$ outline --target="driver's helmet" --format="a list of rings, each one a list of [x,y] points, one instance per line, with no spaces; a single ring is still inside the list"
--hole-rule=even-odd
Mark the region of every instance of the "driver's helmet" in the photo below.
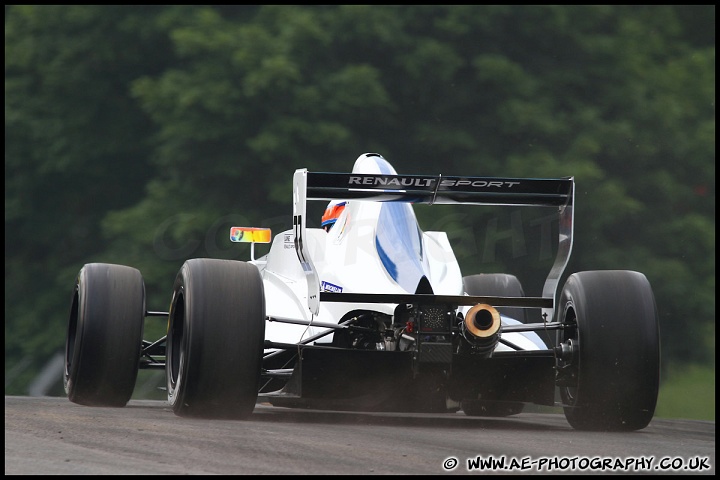
[[[346,205],[346,201],[342,200],[332,200],[328,205],[321,219],[321,226],[325,231],[329,231],[335,223],[340,215],[344,210]]]

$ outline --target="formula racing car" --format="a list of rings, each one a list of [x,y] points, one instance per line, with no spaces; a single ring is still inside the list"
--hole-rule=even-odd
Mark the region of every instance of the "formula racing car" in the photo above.
[[[562,407],[569,424],[576,429],[620,431],[644,429],[653,418],[659,387],[659,344],[658,315],[651,286],[643,273],[622,270],[577,272],[559,284],[571,253],[573,234],[574,178],[506,178],[400,174],[378,153],[361,154],[350,173],[295,171],[293,179],[293,227],[274,236],[267,227],[231,227],[229,242],[251,242],[249,261],[195,258],[185,261],[177,275],[168,312],[146,309],[144,280],[139,270],[128,266],[102,263],[85,264],[77,276],[67,334],[64,380],[68,400],[82,405],[123,407],[131,399],[139,369],[165,369],[168,399],[176,415],[187,417],[246,419],[259,401],[279,407],[396,412],[461,412],[471,416],[501,417],[520,413],[527,404]],[[446,233],[420,229],[412,204],[456,204],[548,207],[558,213],[557,255],[538,298],[525,296],[520,280],[511,274],[481,273],[463,275]],[[330,202],[323,228],[307,227],[307,202],[313,200]],[[144,321],[151,316],[167,320],[167,334],[158,339],[144,340]],[[255,259],[256,243],[270,243],[268,253]]]

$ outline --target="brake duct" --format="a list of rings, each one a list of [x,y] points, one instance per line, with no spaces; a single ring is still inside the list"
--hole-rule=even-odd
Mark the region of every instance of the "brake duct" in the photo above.
[[[461,327],[462,336],[470,345],[474,353],[484,355],[489,357],[499,341],[501,332],[501,320],[499,312],[493,306],[486,304],[477,304],[470,308],[466,314],[462,322]]]

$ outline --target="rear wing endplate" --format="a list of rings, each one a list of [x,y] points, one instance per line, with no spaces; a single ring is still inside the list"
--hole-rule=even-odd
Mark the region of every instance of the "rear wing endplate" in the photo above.
[[[317,273],[303,241],[306,236],[306,200],[333,200],[337,199],[385,202],[403,202],[419,204],[456,204],[554,207],[558,209],[559,219],[559,243],[556,258],[543,287],[542,299],[552,299],[552,308],[543,308],[543,317],[549,321],[553,318],[554,308],[557,304],[558,284],[568,262],[572,248],[573,222],[574,177],[552,179],[448,176],[436,175],[399,175],[309,172],[305,169],[297,169],[294,175],[293,184],[293,223],[296,251],[308,283],[308,309],[315,315],[319,313],[320,285]]]

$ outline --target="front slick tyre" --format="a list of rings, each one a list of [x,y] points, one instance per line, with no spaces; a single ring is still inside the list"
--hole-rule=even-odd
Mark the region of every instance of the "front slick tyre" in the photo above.
[[[124,407],[130,399],[136,383],[142,343],[145,312],[145,290],[141,273],[135,268],[119,265],[99,263],[85,264],[77,275],[67,333],[63,379],[65,391],[70,401],[86,406]]]
[[[257,399],[263,349],[265,322],[265,305],[262,279],[256,266],[245,262],[210,259],[193,259],[185,262],[176,278],[169,315],[166,364],[168,399],[176,415],[186,417],[244,419],[252,413]]]
[[[659,387],[659,374],[660,356],[658,318],[654,297],[650,284],[643,274],[631,271],[590,271],[571,274],[563,288],[558,307],[562,322],[565,326],[563,348],[572,355],[564,355],[558,364],[560,392],[567,421],[574,429],[602,431],[631,431],[645,428],[653,418]]]

